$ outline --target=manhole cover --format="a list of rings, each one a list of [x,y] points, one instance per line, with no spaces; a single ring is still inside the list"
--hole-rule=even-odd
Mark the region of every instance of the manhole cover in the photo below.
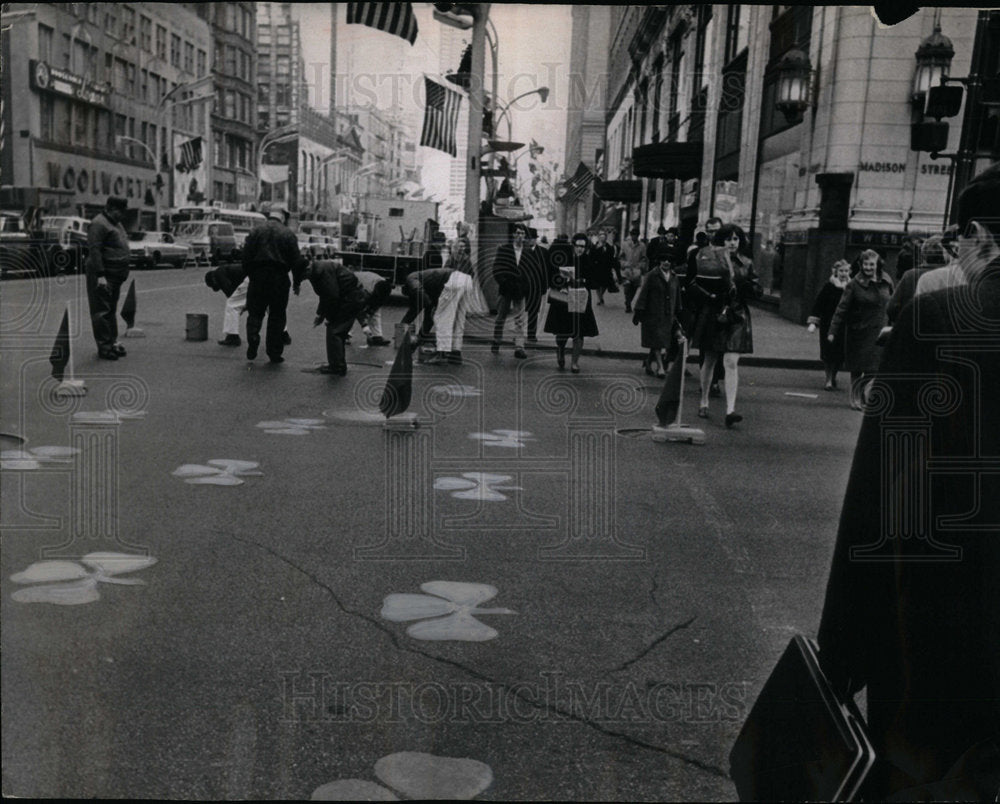
[[[638,439],[648,437],[652,432],[652,428],[623,428],[616,430],[616,434],[623,437]]]

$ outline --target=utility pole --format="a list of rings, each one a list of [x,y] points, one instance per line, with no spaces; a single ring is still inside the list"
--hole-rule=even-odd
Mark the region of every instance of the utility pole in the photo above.
[[[469,110],[465,200],[465,221],[473,225],[478,236],[481,172],[481,141],[482,137],[486,28],[491,3],[468,4],[474,21],[472,32],[469,96]]]

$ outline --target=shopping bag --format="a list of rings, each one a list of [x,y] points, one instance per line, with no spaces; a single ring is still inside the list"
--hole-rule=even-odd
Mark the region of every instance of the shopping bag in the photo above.
[[[589,291],[585,288],[570,288],[568,291],[568,311],[571,313],[581,313],[585,312],[589,298]]]

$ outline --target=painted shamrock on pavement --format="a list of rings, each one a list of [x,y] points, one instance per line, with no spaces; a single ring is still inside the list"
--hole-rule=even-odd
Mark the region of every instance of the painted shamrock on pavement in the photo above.
[[[471,433],[468,438],[483,441],[486,446],[509,448],[516,448],[526,446],[525,441],[535,440],[531,433],[527,431],[504,429],[499,429],[486,432]]]
[[[350,779],[328,783],[313,791],[311,800],[358,801],[399,801],[393,790],[410,799],[425,800],[469,800],[488,788],[493,780],[493,772],[487,764],[472,759],[443,757],[421,752],[400,752],[383,757],[375,763],[374,770],[379,780],[392,789],[362,779]]]
[[[21,449],[0,451],[0,469],[11,471],[28,471],[41,468],[43,464],[60,463],[68,463],[80,451],[76,448],[57,446],[40,446],[25,450]]]
[[[172,472],[174,476],[185,478],[185,483],[228,486],[243,485],[242,477],[253,476],[263,476],[262,472],[256,470],[259,464],[254,462],[232,459],[213,459],[208,461],[209,465],[185,464]]]
[[[255,426],[270,434],[295,435],[307,435],[316,430],[326,429],[322,419],[287,418],[279,421],[266,421],[260,422]]]
[[[456,397],[477,397],[482,395],[482,391],[476,387],[462,384],[445,384],[447,385],[433,386],[428,393],[434,393],[448,395]]]
[[[495,587],[485,584],[444,581],[435,581],[422,584],[420,588],[425,594],[390,594],[385,598],[381,612],[382,618],[395,622],[423,620],[408,627],[407,634],[416,639],[432,641],[487,641],[499,635],[497,631],[479,621],[472,615],[517,614],[506,608],[479,609],[477,605],[495,597],[499,593]]]
[[[479,472],[462,473],[461,477],[438,477],[434,483],[434,490],[444,490],[453,492],[451,496],[458,499],[488,501],[502,501],[509,498],[499,491],[514,490],[522,490],[519,486],[500,485],[512,480],[513,476]]]
[[[99,600],[98,583],[125,585],[144,585],[144,580],[119,578],[113,576],[146,568],[156,563],[157,559],[152,557],[110,552],[94,552],[83,556],[78,563],[66,560],[53,560],[33,563],[24,570],[11,576],[10,581],[19,584],[43,584],[16,591],[12,595],[13,600],[24,603],[49,603],[57,605],[81,605]]]

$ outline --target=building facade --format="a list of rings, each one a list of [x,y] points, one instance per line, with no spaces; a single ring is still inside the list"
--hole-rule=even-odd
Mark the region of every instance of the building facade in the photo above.
[[[997,13],[958,8],[924,9],[892,27],[882,27],[868,7],[751,5],[619,6],[611,19],[606,120],[606,160],[595,183],[597,196],[625,211],[620,228],[637,222],[647,237],[660,225],[679,226],[687,240],[711,215],[740,225],[752,238],[754,258],[766,287],[779,297],[781,313],[802,322],[834,259],[852,258],[868,246],[881,250],[891,273],[903,238],[943,230],[949,199],[953,197],[952,160],[909,149],[912,124],[920,121],[923,96],[915,97],[916,50],[937,30],[948,37],[955,53],[946,71],[953,76],[968,76],[971,69],[996,72],[1000,34]],[[999,156],[996,135],[997,103],[984,104],[972,138],[967,129],[968,107],[952,120],[945,154],[960,150],[981,167]],[[591,220],[608,210],[595,208]]]
[[[212,74],[214,81],[214,101],[211,113],[211,139],[208,185],[210,189],[206,194],[211,202],[228,207],[248,208],[257,201],[258,181],[253,171],[257,163],[256,110],[256,95],[257,62],[255,45],[256,37],[256,4],[252,2],[212,2],[184,4],[209,24],[213,42]]]
[[[204,85],[210,73],[212,40],[206,23],[181,5],[102,3],[7,3],[3,17],[3,137],[0,181],[21,206],[38,206],[49,212],[93,217],[110,195],[124,196],[137,213],[132,225],[156,229],[155,209],[165,212],[173,203],[173,177],[177,167],[173,143],[186,144],[185,174],[195,174],[204,167],[202,143],[209,129],[206,102],[197,100],[199,80]]]

